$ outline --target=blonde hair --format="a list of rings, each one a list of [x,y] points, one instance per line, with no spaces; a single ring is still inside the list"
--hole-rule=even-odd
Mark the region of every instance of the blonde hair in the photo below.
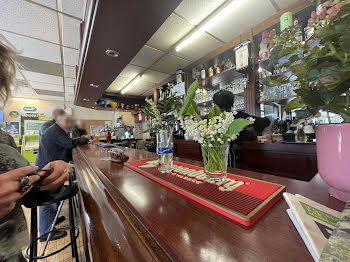
[[[15,55],[16,55],[15,51],[4,44],[0,42],[0,101],[4,103],[6,102],[11,92],[11,86],[15,77],[16,72],[15,59]]]

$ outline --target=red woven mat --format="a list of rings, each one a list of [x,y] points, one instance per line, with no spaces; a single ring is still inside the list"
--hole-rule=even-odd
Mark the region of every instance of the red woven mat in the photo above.
[[[150,160],[136,161],[124,163],[126,166],[140,174],[169,188],[193,200],[246,226],[252,225],[272,206],[281,198],[282,194],[285,190],[285,186],[264,181],[232,174],[228,174],[228,178],[226,182],[213,184],[205,181],[205,174],[203,168],[179,162],[174,162],[173,171],[171,174],[163,174],[158,171],[157,160]]]

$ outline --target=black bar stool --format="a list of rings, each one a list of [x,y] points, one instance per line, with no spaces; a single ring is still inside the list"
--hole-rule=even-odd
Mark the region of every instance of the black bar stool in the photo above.
[[[35,261],[39,259],[43,259],[54,255],[62,251],[71,245],[72,249],[72,257],[75,257],[75,261],[79,261],[77,245],[76,240],[79,235],[79,229],[75,225],[73,209],[73,198],[77,195],[78,191],[78,187],[70,182],[70,185],[64,185],[58,194],[54,195],[50,201],[43,203],[41,203],[31,208],[31,217],[30,240],[30,245],[25,252],[26,258],[28,258],[30,262]],[[54,203],[59,203],[59,207],[52,225],[51,230],[42,236],[38,237],[37,208],[39,206],[43,206]],[[45,251],[49,240],[52,233],[64,229],[69,229],[71,241],[63,247],[51,253],[45,255]],[[69,226],[53,229],[56,222],[65,200],[69,200],[69,221],[70,225]],[[37,250],[37,241],[47,236],[47,238],[44,249],[43,253],[38,257]]]

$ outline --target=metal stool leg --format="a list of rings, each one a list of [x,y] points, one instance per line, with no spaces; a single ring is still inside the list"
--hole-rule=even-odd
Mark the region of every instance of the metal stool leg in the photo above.
[[[35,207],[31,209],[31,215],[30,238],[30,255],[29,262],[32,262],[37,261],[37,260],[33,258],[37,256],[37,226],[38,228],[37,221],[37,207]]]
[[[56,213],[54,220],[51,226],[50,231],[52,231],[54,228],[57,220],[61,211],[62,207],[64,203],[64,201],[61,201],[59,205],[58,210]],[[52,232],[48,236],[43,250],[41,256],[44,256],[46,249],[50,240]]]
[[[73,206],[73,202],[72,198],[69,198],[69,211],[70,229],[70,235],[72,243],[72,257],[75,257],[75,261],[78,262],[79,262],[78,252],[77,248],[77,244],[76,240],[74,236],[75,236],[75,225],[74,221]]]

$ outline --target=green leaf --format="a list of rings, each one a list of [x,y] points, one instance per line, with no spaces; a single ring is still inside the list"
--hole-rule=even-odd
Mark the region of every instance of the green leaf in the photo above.
[[[320,77],[320,73],[317,69],[313,69],[311,70],[306,74],[305,79],[305,80],[310,81],[314,81],[319,79]]]
[[[186,97],[184,101],[184,103],[179,112],[179,116],[183,117],[186,115],[188,115],[188,112],[187,112],[190,107],[191,104],[195,96],[197,90],[199,86],[198,84],[198,80],[195,80],[190,86],[187,91],[187,93]]]
[[[215,104],[213,108],[211,110],[208,116],[208,119],[211,119],[216,116],[220,116],[222,113],[219,107]]]
[[[248,120],[243,118],[238,118],[240,119],[235,119],[230,125],[226,133],[225,134],[226,137],[230,137],[235,134],[237,134],[242,131],[245,127],[252,124],[252,122]]]
[[[295,98],[288,103],[284,109],[284,111],[289,111],[297,109],[304,108],[305,106],[306,105],[302,102],[301,102],[299,97],[297,97]]]

